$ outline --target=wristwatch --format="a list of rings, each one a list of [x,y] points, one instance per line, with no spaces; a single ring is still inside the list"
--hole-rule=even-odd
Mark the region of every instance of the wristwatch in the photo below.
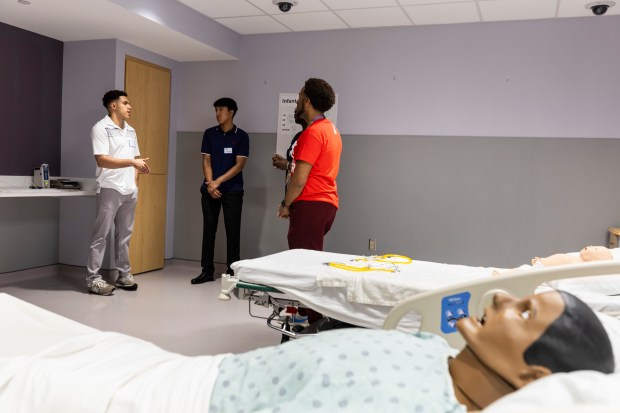
[[[281,207],[291,208],[290,207],[290,205],[286,205],[285,202],[285,200],[282,200],[281,203]]]

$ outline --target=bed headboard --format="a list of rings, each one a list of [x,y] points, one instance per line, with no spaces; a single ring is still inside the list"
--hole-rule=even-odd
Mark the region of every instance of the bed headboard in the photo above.
[[[482,279],[455,285],[419,294],[400,303],[389,313],[383,325],[383,329],[394,329],[404,315],[412,311],[416,312],[422,317],[420,330],[442,335],[453,348],[460,349],[464,347],[465,342],[454,326],[457,319],[471,315],[481,316],[485,307],[490,304],[494,293],[503,292],[519,297],[523,297],[533,293],[540,284],[551,280],[605,275],[620,274],[620,261],[600,261],[596,262],[545,268]]]

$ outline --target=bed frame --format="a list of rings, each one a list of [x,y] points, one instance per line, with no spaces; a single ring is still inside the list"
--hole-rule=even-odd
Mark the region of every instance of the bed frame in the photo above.
[[[477,281],[459,284],[419,294],[405,300],[394,308],[388,315],[383,325],[383,329],[394,329],[402,317],[413,310],[422,317],[420,329],[443,336],[453,348],[460,349],[464,347],[465,343],[461,335],[457,333],[454,325],[457,319],[471,315],[481,317],[486,307],[491,304],[493,297],[496,293],[506,293],[519,297],[524,297],[534,293],[535,289],[543,283],[554,280],[615,274],[620,274],[620,261],[598,261],[600,262],[585,263],[545,268],[503,275]]]

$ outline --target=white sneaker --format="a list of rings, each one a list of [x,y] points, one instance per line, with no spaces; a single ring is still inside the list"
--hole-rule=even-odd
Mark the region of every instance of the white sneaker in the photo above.
[[[111,295],[116,288],[101,279],[99,279],[94,281],[88,285],[88,291],[93,294],[101,295],[106,296]]]
[[[131,291],[137,290],[138,286],[138,285],[134,280],[133,275],[128,273],[128,274],[123,275],[118,277],[115,282],[115,285],[120,288]]]

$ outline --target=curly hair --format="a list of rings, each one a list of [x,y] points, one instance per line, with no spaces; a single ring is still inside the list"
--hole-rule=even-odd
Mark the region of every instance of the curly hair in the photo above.
[[[324,80],[316,78],[309,78],[304,85],[304,94],[310,101],[314,109],[323,113],[331,109],[335,102],[335,94],[333,88]]]

